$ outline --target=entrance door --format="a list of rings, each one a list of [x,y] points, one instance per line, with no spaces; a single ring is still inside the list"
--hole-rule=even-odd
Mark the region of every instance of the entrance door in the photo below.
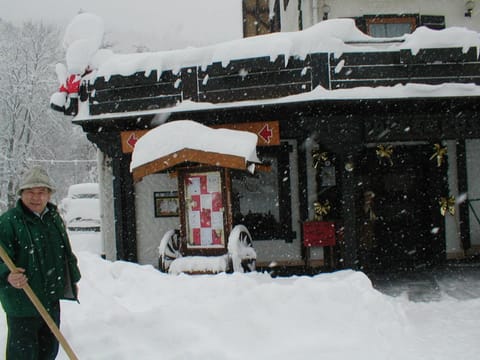
[[[371,227],[369,235],[374,238],[368,240],[369,248],[365,249],[360,249],[368,252],[366,268],[387,270],[408,270],[427,266],[435,263],[442,258],[445,244],[444,235],[444,221],[440,213],[439,198],[444,195],[446,176],[431,158],[433,151],[431,146],[394,146],[391,158],[378,158],[375,148],[367,149],[363,165],[363,179],[362,184],[364,193],[373,192],[373,196],[364,212],[369,208],[369,218],[363,223],[369,223]],[[442,171],[446,171],[445,164]]]

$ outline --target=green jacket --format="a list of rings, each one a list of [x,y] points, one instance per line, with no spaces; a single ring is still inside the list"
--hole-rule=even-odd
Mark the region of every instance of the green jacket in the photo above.
[[[72,251],[63,221],[58,213],[56,206],[50,203],[47,204],[48,211],[41,218],[33,213],[18,200],[16,206],[0,216],[0,244],[8,254],[16,266],[25,269],[29,285],[47,310],[50,311],[51,306],[61,299],[77,300],[77,293],[76,284],[81,277],[76,258]],[[8,283],[7,278],[10,271],[0,258],[0,301],[7,315],[22,317],[39,316],[39,314],[23,290],[14,288]]]

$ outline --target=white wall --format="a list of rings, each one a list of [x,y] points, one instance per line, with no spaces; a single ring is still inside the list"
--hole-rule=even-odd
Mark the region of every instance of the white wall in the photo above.
[[[460,216],[457,204],[456,208],[455,215],[446,214],[445,219],[445,225],[446,247],[447,257],[455,258],[455,257],[464,255],[460,237]],[[457,199],[459,198],[458,187],[458,169],[456,160],[457,158],[456,143],[455,139],[447,141],[448,157],[448,171],[449,195],[453,196]]]
[[[470,204],[472,205],[478,217],[480,217],[480,201],[471,201],[476,199],[480,199],[480,156],[479,158],[480,150],[480,139],[466,140],[467,164],[468,194],[468,198],[471,202]],[[471,244],[474,246],[480,246],[480,225],[470,208],[469,214],[470,212],[470,234]]]
[[[98,159],[99,179],[101,212],[101,218],[102,226],[101,224],[102,237],[106,259],[112,261],[117,260],[114,220],[113,191],[113,174],[111,164],[111,159],[99,150],[98,151]]]
[[[451,27],[455,26],[466,27],[472,30],[480,31],[480,2],[476,1],[472,17],[465,17],[465,4],[468,0],[290,0],[286,13],[281,15],[282,23],[282,31],[293,31],[298,29],[298,23],[293,22],[298,18],[298,3],[301,1],[303,15],[303,24],[304,28],[311,26],[315,23],[313,19],[318,18],[320,22],[323,17],[322,8],[326,2],[330,7],[329,19],[347,17],[353,17],[365,15],[380,14],[393,14],[412,13],[424,15],[441,15],[445,16],[446,26]],[[319,12],[316,16],[313,14],[314,4],[318,5]]]
[[[139,183],[135,184],[135,192],[137,251],[138,263],[143,264],[149,264],[158,267],[158,257],[159,259],[158,247],[163,236],[169,229],[179,229],[179,217],[155,217],[154,204],[154,192],[165,191],[177,191],[178,189],[176,178],[172,178],[167,174],[154,174],[145,177]]]

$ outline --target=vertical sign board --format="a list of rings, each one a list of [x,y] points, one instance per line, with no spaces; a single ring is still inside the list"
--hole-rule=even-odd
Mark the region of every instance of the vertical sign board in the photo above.
[[[185,230],[187,241],[187,246],[189,249],[200,248],[216,248],[225,246],[225,206],[223,202],[223,192],[222,175],[220,171],[212,170],[213,171],[191,172],[184,173],[183,179],[184,193]]]

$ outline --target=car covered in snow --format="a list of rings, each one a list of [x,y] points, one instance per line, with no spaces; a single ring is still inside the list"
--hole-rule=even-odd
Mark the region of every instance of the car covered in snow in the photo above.
[[[99,188],[98,183],[79,183],[81,184],[70,185],[68,192],[67,197],[62,200],[59,207],[69,231],[90,231],[99,232],[101,227],[99,193]]]
[[[100,203],[99,194],[99,185],[96,183],[81,183],[70,186],[68,192],[67,197],[62,200],[59,205],[59,209],[66,224],[72,246],[74,252],[84,251],[104,256],[104,249],[101,230]]]

